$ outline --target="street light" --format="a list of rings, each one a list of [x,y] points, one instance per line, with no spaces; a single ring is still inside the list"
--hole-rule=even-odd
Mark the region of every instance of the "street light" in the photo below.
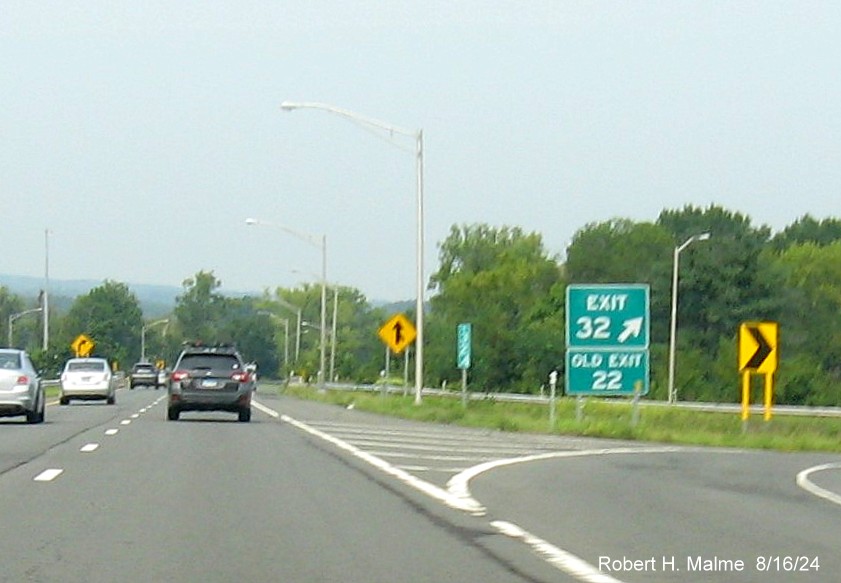
[[[10,349],[13,345],[13,325],[14,321],[23,316],[31,313],[42,312],[42,307],[27,310],[17,313],[9,315],[8,320],[8,346]]]
[[[281,225],[262,221],[252,218],[246,218],[245,223],[249,225],[274,226],[320,249],[322,254],[321,285],[321,323],[320,346],[320,369],[318,375],[318,383],[320,391],[326,390],[325,380],[326,352],[326,298],[327,276],[327,250],[326,235],[318,237],[302,233]]]
[[[337,327],[337,316],[338,304],[339,286],[336,284],[329,284],[329,287],[332,287],[333,291],[333,302],[332,325],[330,336],[330,357],[329,374],[328,378],[331,383],[335,381],[334,371],[335,367],[336,341]],[[295,273],[301,273],[299,270],[291,270]],[[309,275],[316,277],[313,273]]]
[[[284,354],[283,369],[284,375],[288,376],[290,368],[289,365],[289,320],[286,318],[282,318],[276,314],[267,310],[260,310],[257,314],[269,316],[272,319],[284,324]]]
[[[676,393],[674,385],[675,379],[675,357],[678,295],[678,274],[679,256],[682,251],[691,244],[696,241],[704,241],[710,239],[711,233],[705,232],[690,237],[680,245],[674,248],[673,263],[672,289],[671,306],[670,333],[669,356],[668,385],[668,403],[673,404],[676,400]]]
[[[301,338],[302,314],[302,309],[286,301],[278,296],[274,299],[284,307],[296,313],[297,315],[296,335],[295,356],[294,362],[297,365],[299,359]]]
[[[424,229],[423,224],[423,130],[412,131],[393,126],[384,122],[355,113],[345,109],[317,102],[296,102],[285,101],[280,105],[283,110],[288,111],[307,108],[324,110],[371,126],[385,131],[415,138],[415,144],[417,197],[416,272],[416,333],[415,388],[415,404],[421,404],[421,394],[423,383],[423,341],[424,337],[423,318],[424,277],[423,266]]]
[[[141,337],[141,355],[140,362],[146,362],[146,349],[145,351],[146,343],[145,339],[146,337],[146,331],[150,328],[156,325],[161,324],[168,324],[169,319],[161,319],[142,326]]]
[[[49,239],[50,231],[47,227],[44,232],[45,242],[45,283],[42,306],[43,312],[43,349],[46,353],[48,349],[49,337]]]

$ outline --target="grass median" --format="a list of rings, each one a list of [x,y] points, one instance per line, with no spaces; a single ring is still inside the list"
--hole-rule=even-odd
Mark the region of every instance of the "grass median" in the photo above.
[[[286,396],[318,401],[384,415],[423,421],[492,429],[502,431],[584,436],[667,443],[777,450],[782,451],[816,451],[841,452],[841,418],[785,416],[779,415],[766,422],[761,416],[753,416],[745,426],[738,413],[706,412],[649,404],[639,408],[635,423],[632,403],[625,401],[608,402],[592,399],[585,400],[580,421],[576,411],[576,400],[572,398],[557,399],[554,427],[550,427],[548,404],[516,403],[496,401],[491,397],[470,401],[465,408],[458,396],[424,396],[422,405],[415,405],[413,395],[372,393],[359,391],[328,391],[323,393],[310,386],[290,386],[281,391]]]

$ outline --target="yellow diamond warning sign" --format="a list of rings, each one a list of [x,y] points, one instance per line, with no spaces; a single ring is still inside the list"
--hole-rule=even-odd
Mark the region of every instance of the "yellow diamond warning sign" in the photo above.
[[[402,352],[415,338],[417,334],[414,326],[402,313],[398,313],[391,318],[380,328],[378,333],[383,342],[394,352],[398,354]]]

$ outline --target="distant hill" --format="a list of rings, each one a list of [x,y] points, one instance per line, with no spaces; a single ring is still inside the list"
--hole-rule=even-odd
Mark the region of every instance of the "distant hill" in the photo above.
[[[137,297],[145,318],[160,317],[171,313],[176,303],[177,296],[183,292],[182,287],[161,285],[127,283],[128,287]],[[90,290],[103,284],[105,280],[64,280],[50,278],[50,295],[51,305],[61,310],[68,309],[76,297],[87,294]],[[44,286],[44,279],[40,277],[24,276],[0,274],[0,285],[9,289],[11,293],[35,300]],[[416,303],[412,300],[396,302],[369,300],[370,306],[381,308],[388,313],[404,312],[414,310]],[[238,292],[222,290],[223,294],[236,297],[248,295],[260,296],[262,292]]]
[[[171,286],[128,283],[128,287],[137,297],[145,317],[149,318],[169,314],[175,306],[176,298],[183,291],[181,287]],[[54,306],[67,309],[76,297],[87,294],[90,290],[103,284],[105,280],[72,280],[50,279],[50,297]],[[44,279],[39,277],[8,275],[0,274],[0,285],[9,289],[14,294],[29,298],[37,298],[44,286]]]

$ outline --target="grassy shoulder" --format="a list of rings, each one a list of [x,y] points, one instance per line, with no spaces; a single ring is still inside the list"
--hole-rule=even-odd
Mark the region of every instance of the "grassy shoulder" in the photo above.
[[[841,452],[841,418],[776,416],[766,423],[761,416],[753,416],[745,428],[738,414],[694,411],[674,407],[650,405],[639,408],[638,421],[633,423],[633,406],[628,402],[609,403],[593,400],[586,400],[580,422],[577,418],[575,398],[561,398],[557,401],[554,427],[550,427],[548,405],[501,402],[490,399],[470,401],[465,409],[460,398],[425,396],[420,406],[414,405],[414,397],[397,394],[382,395],[377,393],[337,391],[319,392],[312,386],[291,386],[283,389],[283,395],[345,406],[353,405],[356,409],[379,414],[423,421],[494,429],[504,431],[597,437],[692,445],[732,447],[786,451],[818,451]]]

